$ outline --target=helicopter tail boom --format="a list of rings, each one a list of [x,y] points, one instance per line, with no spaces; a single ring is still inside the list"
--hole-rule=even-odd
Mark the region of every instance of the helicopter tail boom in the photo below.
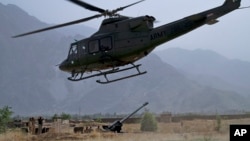
[[[241,0],[226,0],[222,5],[205,11],[192,15],[186,17],[176,21],[161,26],[153,29],[149,37],[153,46],[157,46],[161,44],[169,41],[187,33],[206,24],[210,25],[214,24],[218,22],[218,18],[223,16],[239,8],[240,6]]]
[[[241,0],[226,0],[223,4],[222,6],[206,11],[202,13],[199,14],[205,14],[207,15],[206,19],[207,17],[207,24],[209,24],[210,25],[218,22],[217,18],[218,18],[227,14],[239,8],[241,3]]]

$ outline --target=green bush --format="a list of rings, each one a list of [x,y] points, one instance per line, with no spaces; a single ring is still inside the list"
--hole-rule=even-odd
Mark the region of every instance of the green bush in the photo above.
[[[152,132],[157,131],[158,127],[157,121],[156,120],[153,114],[148,112],[145,112],[143,117],[141,121],[141,131],[150,131]]]
[[[11,116],[13,113],[11,110],[11,108],[7,106],[6,106],[1,109],[0,107],[0,133],[2,133],[6,132],[8,123],[9,122],[11,121]]]
[[[221,128],[221,116],[220,115],[216,115],[216,125],[215,130],[219,132]]]
[[[67,114],[63,112],[62,111],[61,115],[54,114],[52,117],[53,120],[55,120],[59,118],[60,119],[64,120],[68,120],[72,119],[72,116],[69,114]]]
[[[70,120],[71,119],[71,115],[69,114],[67,114],[63,112],[61,115],[61,118],[64,120]]]

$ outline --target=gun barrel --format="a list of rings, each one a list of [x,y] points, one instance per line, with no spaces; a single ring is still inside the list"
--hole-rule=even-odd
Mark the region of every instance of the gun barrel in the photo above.
[[[131,114],[120,120],[120,123],[122,123],[126,120],[132,116],[137,112],[144,107],[150,103],[146,102],[145,103],[133,112]]]

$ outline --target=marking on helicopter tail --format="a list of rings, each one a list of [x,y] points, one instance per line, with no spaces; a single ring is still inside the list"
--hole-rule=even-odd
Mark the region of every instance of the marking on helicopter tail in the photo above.
[[[156,39],[161,38],[167,35],[166,32],[167,31],[160,31],[162,32],[158,32],[151,34],[151,40],[155,40]]]

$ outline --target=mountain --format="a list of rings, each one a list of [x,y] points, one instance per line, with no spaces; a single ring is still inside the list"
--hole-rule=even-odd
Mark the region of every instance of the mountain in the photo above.
[[[191,79],[196,81],[202,84],[213,87],[219,89],[227,90],[231,91],[235,91],[239,93],[244,96],[249,97],[248,92],[249,94],[250,88],[250,74],[249,76],[250,68],[250,62],[232,59],[229,59],[216,53],[212,51],[199,49],[195,50],[187,50],[179,48],[170,48],[163,51],[157,52],[163,61],[168,63],[179,69],[181,71],[185,72],[187,76]]]
[[[90,111],[96,113],[101,111],[109,113],[126,113],[131,112],[131,109],[135,109],[135,107],[148,100],[149,104],[150,110],[157,112],[169,111],[177,113],[188,112],[221,112],[237,110],[237,109],[246,110],[249,104],[245,99],[239,96],[236,92],[219,90],[211,87],[203,86],[188,79],[181,73],[177,71],[174,67],[163,62],[161,60],[157,55],[153,54],[138,62],[143,64],[144,69],[148,71],[146,75],[118,82],[111,85],[102,85],[98,86],[81,98],[80,98],[72,104],[72,101],[66,100],[62,109],[70,111],[75,111],[80,108],[82,113],[87,113]]]
[[[32,29],[36,29],[48,26],[48,24],[41,22],[36,18],[31,16],[20,8],[14,5],[2,5],[0,2],[0,20],[1,18],[0,27],[0,61],[1,65],[0,70],[0,91],[1,91],[0,106],[8,105],[12,107],[16,114],[24,114],[22,115],[30,114],[45,113],[53,107],[60,95],[55,93],[58,91],[56,87],[50,87],[54,85],[57,75],[58,70],[56,65],[66,58],[67,52],[69,45],[73,40],[73,37],[62,36],[58,31],[51,31],[39,34],[39,35],[28,36],[24,38],[11,38],[11,36],[21,33],[29,31]],[[62,86],[58,85],[56,86],[60,87]]]
[[[75,36],[61,34],[62,30],[51,31],[15,39],[11,38],[11,36],[35,29],[48,26],[48,24],[41,22],[16,6],[12,5],[4,5],[0,4],[0,65],[0,107],[7,105],[12,107],[15,114],[26,115],[30,115],[51,114],[65,112],[75,114],[81,112],[82,114],[99,113],[129,113],[147,100],[150,104],[146,107],[155,112],[159,112],[168,111],[177,113],[184,112],[221,112],[237,110],[248,110],[249,104],[248,100],[236,91],[226,90],[200,84],[186,76],[183,72],[164,62],[156,54],[151,54],[142,60],[135,63],[143,63],[142,70],[148,71],[147,75],[140,76],[106,85],[102,85],[95,83],[96,78],[91,79],[79,82],[71,82],[66,79],[69,74],[59,71],[56,65],[66,58],[70,43],[76,39],[80,39],[87,35],[83,34]],[[122,75],[126,75],[128,72],[114,75],[118,77]],[[92,30],[85,26],[80,29],[84,30]]]

